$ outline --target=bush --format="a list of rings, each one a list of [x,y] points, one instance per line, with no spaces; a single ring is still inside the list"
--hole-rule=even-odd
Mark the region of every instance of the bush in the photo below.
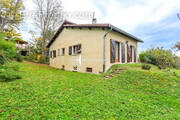
[[[23,58],[20,53],[16,53],[15,57],[14,57],[16,61],[21,62],[23,61]]]
[[[5,59],[3,55],[2,56],[0,52],[0,65],[4,64],[6,60]]]
[[[151,68],[151,66],[147,64],[143,64],[142,67],[142,69],[146,70],[150,70]]]
[[[38,54],[36,54],[32,52],[31,51],[28,55],[28,56],[25,57],[25,59],[31,62],[36,62],[37,61],[36,56]]]
[[[0,66],[0,81],[3,82],[11,81],[16,79],[20,79],[21,77],[20,73],[18,72],[19,70],[19,66],[15,65],[12,63],[7,63],[5,64]]]
[[[173,55],[171,51],[165,50],[161,48],[157,48],[155,49],[151,49],[144,52],[140,53],[139,57],[140,61],[144,63],[148,63],[158,66],[159,69],[165,69],[169,67],[174,67],[175,63],[175,60]]]
[[[0,52],[3,56],[4,54],[4,58],[5,57],[8,59],[13,59],[16,54],[16,48],[14,43],[9,41],[4,41],[6,40],[2,41],[4,40],[0,41]]]
[[[41,55],[39,60],[38,61],[39,63],[44,64],[46,63],[46,56],[42,55]]]
[[[49,61],[49,57],[44,55],[41,55],[39,60],[38,61],[39,63],[44,64],[48,63]]]

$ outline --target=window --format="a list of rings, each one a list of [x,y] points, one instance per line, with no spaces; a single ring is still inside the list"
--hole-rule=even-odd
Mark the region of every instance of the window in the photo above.
[[[60,49],[58,49],[58,56],[60,56]]]
[[[133,62],[134,58],[132,57],[134,57],[133,46],[130,46],[130,62]]]
[[[125,44],[123,43],[121,43],[121,62],[124,63],[125,63]]]
[[[116,48],[115,53],[115,62],[120,62],[120,49],[119,42],[115,42],[115,50]]]
[[[135,46],[134,47],[134,61],[136,64],[136,52],[137,50]]]
[[[53,50],[53,58],[56,58],[56,50]]]
[[[77,66],[73,66],[73,71],[76,72],[77,72]]]
[[[131,49],[129,45],[127,43],[127,62],[129,63],[130,62],[131,54]]]
[[[118,63],[122,62],[120,63],[126,62],[123,60],[125,60],[124,56],[125,58],[125,49],[124,51],[125,48],[123,43],[118,42],[111,39],[110,42],[110,59],[111,61],[109,62],[114,63]]]
[[[131,45],[127,45],[127,60],[128,64],[130,62],[136,62],[136,47]]]
[[[77,47],[79,46],[73,46],[73,55],[77,55]]]
[[[86,70],[86,72],[92,72],[92,68],[87,67]]]
[[[70,46],[69,49],[69,55],[72,55],[72,46]]]
[[[61,55],[65,55],[65,48],[62,48],[61,53]]]
[[[131,62],[137,63],[136,62],[136,47],[135,46],[131,46]]]
[[[64,64],[63,66],[62,64],[61,70],[64,70],[65,68]]]
[[[70,46],[69,49],[69,55],[76,55],[81,53],[81,44],[77,44],[79,45]]]

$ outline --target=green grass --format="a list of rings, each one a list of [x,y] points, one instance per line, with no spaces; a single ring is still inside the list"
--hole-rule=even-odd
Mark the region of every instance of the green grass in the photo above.
[[[103,79],[102,75],[85,74],[58,70],[47,66],[25,62],[23,63],[14,63],[20,65],[21,69],[22,79],[9,82],[0,82],[0,119],[4,120],[8,119],[37,120],[48,120],[46,119],[55,120],[64,119],[68,120],[81,119],[105,119],[109,120],[120,119],[155,120],[180,120],[180,79],[164,71],[159,71],[154,65],[151,71],[140,70],[141,64],[129,65],[116,65],[115,68],[126,68],[127,70],[116,76],[107,80]],[[180,71],[174,70],[178,73],[180,73]]]

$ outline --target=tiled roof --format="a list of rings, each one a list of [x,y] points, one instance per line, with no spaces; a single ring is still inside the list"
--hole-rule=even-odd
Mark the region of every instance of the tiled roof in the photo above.
[[[64,27],[109,27],[109,24],[65,24]]]
[[[76,24],[68,21],[64,21],[61,26],[55,34],[47,46],[49,48],[51,45],[55,40],[61,32],[62,31],[64,27],[81,27],[96,28],[105,28],[112,29],[114,31],[124,35],[130,38],[136,40],[134,41],[143,42],[142,40],[124,31],[110,24]]]

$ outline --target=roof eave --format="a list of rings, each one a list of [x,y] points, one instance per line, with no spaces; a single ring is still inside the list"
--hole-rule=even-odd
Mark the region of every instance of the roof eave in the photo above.
[[[120,33],[121,34],[122,34],[135,40],[136,41],[144,43],[144,41],[126,32],[110,24],[109,26],[112,27],[113,30]]]
[[[62,24],[56,32],[50,41],[47,46],[48,49],[54,41],[62,30],[64,26],[64,24],[75,24],[75,23],[65,20],[64,20]]]

